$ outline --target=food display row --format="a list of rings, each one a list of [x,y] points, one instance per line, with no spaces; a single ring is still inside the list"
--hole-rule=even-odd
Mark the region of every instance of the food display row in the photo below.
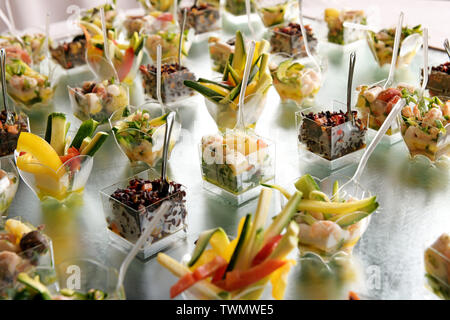
[[[420,73],[415,75],[423,83],[392,82],[395,73],[409,67],[421,45],[428,54],[427,28],[399,26],[374,32],[364,10],[325,9],[322,21],[327,27],[326,39],[321,37],[313,23],[304,25],[299,4],[294,1],[263,0],[251,2],[250,9],[244,1],[226,1],[224,5],[214,1],[141,1],[143,15],[123,15],[115,2],[83,11],[79,21],[80,34],[60,42],[42,34],[4,34],[0,40],[4,65],[4,98],[0,129],[0,215],[20,215],[12,204],[22,182],[28,187],[47,211],[50,203],[71,210],[79,210],[71,199],[95,197],[95,207],[101,204],[108,244],[145,262],[156,261],[159,269],[178,278],[161,289],[171,298],[228,300],[235,299],[296,298],[291,293],[288,278],[307,256],[328,265],[341,254],[349,259],[371,221],[386,211],[378,195],[365,188],[360,179],[368,159],[379,142],[388,139],[388,148],[402,140],[411,159],[422,158],[435,170],[450,160],[450,97],[448,61],[428,68],[427,55]],[[44,230],[18,218],[6,218],[0,236],[0,297],[5,299],[84,300],[125,299],[122,269],[118,272],[103,261],[81,260],[75,263],[89,274],[102,273],[109,276],[90,280],[80,289],[67,288],[64,270],[70,263],[55,262],[51,240]],[[379,68],[386,64],[392,64],[388,80],[352,86],[353,72],[350,66],[346,104],[336,101],[342,97],[330,97],[327,105],[317,99],[333,77],[326,65],[331,62],[322,44],[342,48],[342,64],[347,66],[346,47],[359,41],[369,50]],[[324,173],[359,165],[353,178],[331,175],[323,180],[303,170],[301,176],[288,184],[276,178],[287,160],[276,148],[283,143],[274,131],[261,130],[260,121],[274,96],[296,126],[289,134],[297,142],[296,157],[310,165],[314,162]],[[255,204],[254,214],[247,214],[236,221],[237,232],[227,233],[232,225],[217,225],[193,235],[190,230],[197,208],[191,201],[207,191],[228,209]],[[449,299],[449,237],[445,233],[425,250],[424,259],[427,283],[440,298]],[[265,33],[257,37],[233,30],[234,36],[222,33],[222,15],[245,15],[247,9],[258,14]],[[203,112],[216,126],[215,132],[197,131],[199,139],[187,145],[186,110],[192,101],[207,107]],[[178,166],[180,148],[194,155],[198,172],[189,179],[202,182],[204,192],[198,183],[166,177],[167,161],[173,166]],[[124,165],[132,173],[118,180],[112,171],[108,180],[95,183],[99,163],[108,158],[113,169],[121,151],[128,161]],[[181,258],[162,251],[187,241],[188,235],[195,237],[195,246]],[[77,74],[86,65],[91,73],[90,79],[79,81]],[[200,45],[207,49],[194,59],[190,49]],[[53,106],[59,91],[64,93],[64,105]],[[132,106],[136,93],[146,99],[143,105]],[[57,88],[64,76],[75,79],[63,88]],[[36,122],[46,125],[43,133],[33,129]],[[191,60],[197,60],[208,67],[196,68]],[[273,210],[273,193],[279,201]],[[359,299],[358,294],[350,293],[350,299]],[[270,281],[271,295],[265,293]]]

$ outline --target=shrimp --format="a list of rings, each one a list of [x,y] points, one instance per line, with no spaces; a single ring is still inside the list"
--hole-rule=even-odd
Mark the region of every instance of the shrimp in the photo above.
[[[342,230],[337,224],[331,221],[323,220],[317,221],[311,226],[303,223],[300,224],[299,237],[299,241],[300,243],[313,246],[323,251],[328,252],[339,246],[342,240],[345,236],[346,231]]]
[[[440,120],[442,118],[443,114],[441,110],[437,108],[431,108],[425,115],[423,119],[423,123],[426,125],[430,126],[434,126],[436,120]]]
[[[443,116],[450,116],[450,100],[448,101],[443,105],[441,107],[442,112]]]
[[[414,116],[413,112],[410,106],[406,106],[404,107],[403,107],[402,111],[402,115],[408,118],[410,118]]]
[[[16,273],[17,267],[21,264],[22,260],[16,253],[8,251],[2,251],[4,252],[0,252],[0,274],[2,274],[4,279],[13,278]]]

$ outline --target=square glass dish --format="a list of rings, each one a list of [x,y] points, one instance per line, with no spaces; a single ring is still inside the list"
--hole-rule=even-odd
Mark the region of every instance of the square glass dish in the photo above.
[[[219,133],[202,137],[202,141],[199,146],[199,152],[202,178],[204,188],[222,197],[228,202],[234,205],[240,205],[258,196],[260,191],[260,184],[272,181],[275,177],[275,142],[261,137],[251,132],[244,133],[233,131],[228,131],[223,134]]]
[[[291,23],[285,25],[277,26],[271,30],[270,40],[271,50],[272,53],[283,53],[300,57],[305,57],[307,56],[305,48],[303,36],[299,24],[291,22]],[[310,25],[305,25],[306,34],[309,47],[311,54],[316,54],[318,41]]]
[[[431,245],[425,250],[424,257],[426,284],[436,295],[445,300],[450,300],[450,235],[445,233],[444,233]]]
[[[54,41],[49,47],[49,49],[51,56],[56,63],[60,65],[63,69],[68,70],[81,66],[86,65],[86,39],[84,34],[80,34],[70,38],[66,38]]]
[[[262,21],[263,25],[267,28],[286,23],[293,21],[297,18],[298,7],[296,6],[297,2],[290,0],[259,0],[254,2],[255,8]]]
[[[171,64],[165,63],[161,67],[161,96],[163,103],[172,103],[191,96],[195,94],[195,91],[184,85],[184,81],[187,80],[195,81],[196,79],[194,74],[186,67],[180,66],[176,63]],[[148,65],[142,65],[140,69],[143,80],[143,85],[145,93],[153,100],[157,100],[157,71],[156,66]]]
[[[25,113],[21,112],[19,113],[13,112],[14,118],[14,124],[9,126],[6,122],[7,118],[7,113],[3,109],[0,113],[0,157],[8,156],[12,156],[16,148],[19,137],[21,132],[30,132],[29,118]]]
[[[450,60],[437,66],[433,66],[430,71],[428,78],[428,81],[426,87],[429,91],[430,95],[435,96],[445,96],[450,97]],[[423,69],[422,72],[423,74]]]
[[[334,100],[333,106],[331,111],[320,111],[318,107],[312,107],[296,113],[296,118],[298,137],[297,141],[300,159],[309,163],[313,163],[325,167],[330,171],[338,169],[349,165],[358,163],[361,156],[366,145],[366,138],[367,128],[364,119],[353,110],[354,124],[349,118],[346,112],[342,112],[347,109],[345,105]]]
[[[54,266],[53,249],[51,240],[38,229],[20,217],[9,218],[0,217],[0,299],[12,299],[15,293],[16,281],[17,275],[23,271],[33,276],[39,275],[41,279],[48,283],[54,282]]]
[[[186,237],[187,225],[187,211],[185,203],[186,193],[186,188],[182,185],[170,182],[173,189],[169,196],[160,199],[156,191],[151,192],[160,184],[160,174],[152,169],[149,169],[105,188],[100,191],[104,213],[107,224],[109,236],[114,245],[120,249],[125,251],[129,251],[145,229],[146,225],[151,221],[155,212],[163,202],[170,202],[170,207],[169,212],[162,218],[155,230],[147,240],[137,255],[141,260],[145,260],[167,247],[178,240]]]
[[[186,9],[186,28],[191,28],[195,31],[195,35],[205,34],[213,31],[220,30],[221,26],[221,22],[220,7],[217,5],[211,4],[207,2],[199,2],[200,3],[186,6],[180,6],[178,14],[178,19],[180,24],[182,23],[183,15],[183,10]]]

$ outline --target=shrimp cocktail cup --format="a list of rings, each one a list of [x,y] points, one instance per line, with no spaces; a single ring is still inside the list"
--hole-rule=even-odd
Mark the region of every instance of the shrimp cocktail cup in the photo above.
[[[354,247],[367,228],[372,214],[376,211],[379,205],[375,198],[358,183],[346,185],[338,194],[339,185],[343,185],[350,179],[343,177],[333,176],[320,180],[309,175],[305,175],[295,181],[292,186],[286,189],[279,186],[267,185],[279,190],[285,198],[290,199],[293,190],[302,192],[302,200],[297,208],[297,212],[293,219],[299,224],[299,248],[302,255],[308,252],[314,252],[326,258],[330,257],[339,252],[351,253]]]
[[[419,99],[417,92],[413,94],[408,94],[405,98],[408,103],[402,110],[399,120],[402,136],[405,143],[408,148],[411,158],[421,157],[425,157],[432,163],[436,163],[445,157],[448,161],[450,157],[450,99],[441,100],[437,97],[429,98],[425,96],[423,101],[419,103]]]

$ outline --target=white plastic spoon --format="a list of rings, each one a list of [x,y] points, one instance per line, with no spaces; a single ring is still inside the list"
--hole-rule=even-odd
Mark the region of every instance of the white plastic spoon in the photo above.
[[[401,12],[399,16],[398,23],[396,29],[394,41],[393,51],[392,56],[390,68],[388,77],[386,81],[383,86],[383,89],[386,89],[393,82],[396,64],[399,51],[399,47],[401,35],[404,16],[404,12]]]
[[[444,41],[444,47],[449,58],[450,58],[450,46],[449,41],[450,40],[446,39]]]
[[[352,182],[354,183],[359,181],[360,178],[371,155],[382,138],[398,115],[406,104],[405,99],[400,99],[395,105],[387,117],[378,131],[374,138],[366,149],[362,156],[357,168],[352,178],[341,186],[339,188],[334,197],[339,196],[344,187],[348,186]]]
[[[157,71],[157,82],[156,87],[157,99],[160,105],[162,110],[162,114],[166,114],[166,109],[162,99],[161,92],[161,87],[162,83],[161,78],[161,66],[162,68],[161,62],[162,48],[160,44],[158,44],[157,49],[157,63],[156,67]]]
[[[321,71],[320,66],[316,59],[313,56],[310,51],[308,42],[307,37],[306,29],[305,29],[303,21],[302,4],[302,0],[298,0],[299,12],[299,22],[302,34],[303,41],[305,46],[305,50],[308,57],[310,58],[317,69],[318,73],[319,72]]]
[[[117,291],[123,286],[123,282],[128,268],[130,264],[147,239],[154,230],[161,219],[168,211],[170,207],[169,203],[166,201],[164,201],[154,214],[152,219],[147,225],[144,232],[141,235],[131,250],[125,258],[120,266],[117,287]]]
[[[428,72],[429,74],[428,67],[428,29],[424,27],[423,34],[423,52],[424,56],[423,75],[423,79],[421,88],[420,93],[419,100],[423,100],[423,98],[426,88],[428,81]]]
[[[252,40],[249,46],[243,77],[241,84],[239,99],[238,106],[238,118],[234,130],[238,130],[245,131],[246,126],[245,128],[244,109],[245,93],[250,72],[252,66],[253,56],[255,48],[255,42],[256,41]]]
[[[183,39],[184,35],[186,18],[187,12],[187,8],[183,8],[183,14],[181,27],[179,40],[178,57],[178,68],[181,68],[181,57],[182,53]]]
[[[252,39],[255,40],[256,40],[255,32],[251,23],[251,4],[250,0],[245,0],[246,12],[248,25],[251,35]]]

